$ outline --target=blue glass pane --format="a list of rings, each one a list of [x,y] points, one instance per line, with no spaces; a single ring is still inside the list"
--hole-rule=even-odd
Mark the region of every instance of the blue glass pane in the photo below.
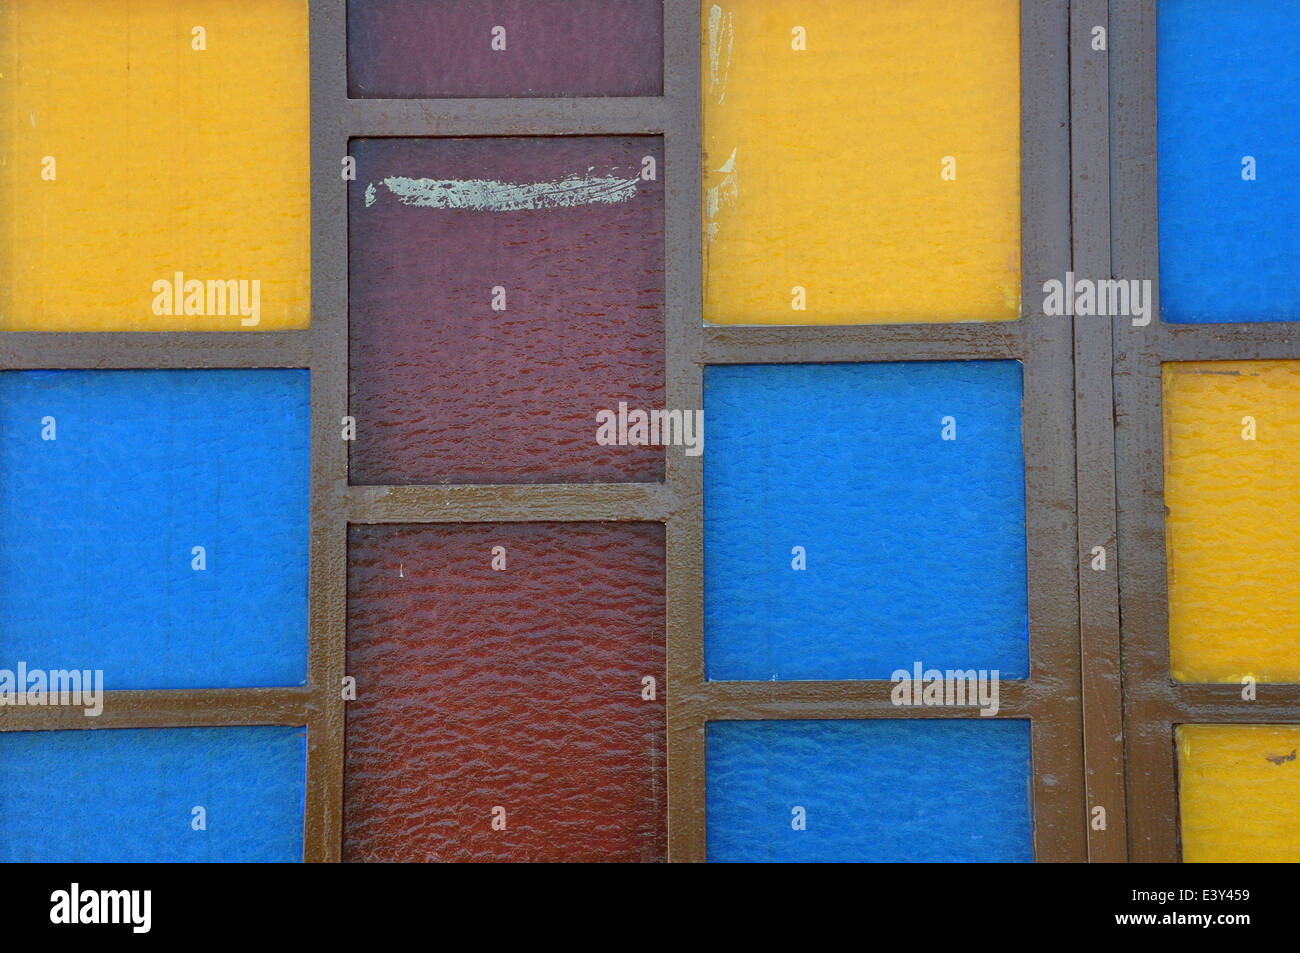
[[[159,861],[290,862],[302,860],[305,762],[305,729],[293,727],[222,727],[214,728],[126,729],[0,733],[0,862],[155,862]]]
[[[1022,377],[1018,361],[714,366],[704,369],[706,438],[704,451],[706,667],[710,679],[885,679],[919,661],[928,669],[998,669],[1002,678],[1027,676],[1028,658],[1024,465],[1021,431]]]
[[[707,853],[709,861],[879,861],[883,862],[1032,861],[1033,855],[1030,793],[1030,726],[1028,720],[916,720],[719,722],[707,727]]]
[[[1160,286],[1162,319],[1176,323],[1300,320],[1300,227],[1300,156],[1295,143],[1300,124],[1300,0],[1162,0],[1158,6],[1158,161]],[[1245,178],[1253,164],[1254,180]]]
[[[303,370],[178,370],[170,371],[14,371],[0,376],[0,668],[102,669],[106,689],[236,687],[304,684],[306,674],[308,527],[308,372]]]

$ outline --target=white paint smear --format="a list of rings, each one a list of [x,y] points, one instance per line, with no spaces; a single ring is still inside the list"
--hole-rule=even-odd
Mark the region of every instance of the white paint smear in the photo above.
[[[720,106],[725,100],[726,88],[734,40],[734,26],[731,12],[724,14],[720,6],[714,4],[710,10],[708,24],[709,46],[710,78],[709,94],[714,95],[716,90],[717,102]],[[725,40],[725,59],[722,53]]]
[[[714,220],[725,204],[734,208],[738,205],[739,192],[738,175],[736,168],[737,149],[733,149],[729,157],[716,171],[725,174],[719,183],[706,189],[706,238],[711,241],[715,238],[720,224]]]
[[[513,183],[487,179],[444,179],[393,177],[383,179],[381,184],[403,204],[420,207],[496,211],[513,211],[571,207],[592,204],[616,204],[630,200],[636,194],[639,177],[595,176],[589,175],[572,175],[556,181],[525,183]],[[377,196],[372,184],[366,190],[366,207],[375,204]]]

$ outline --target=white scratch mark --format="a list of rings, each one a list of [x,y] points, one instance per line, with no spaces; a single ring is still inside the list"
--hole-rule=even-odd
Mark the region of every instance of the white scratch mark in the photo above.
[[[736,168],[737,149],[733,149],[727,160],[715,171],[723,174],[723,178],[717,184],[706,189],[706,236],[709,241],[714,240],[720,225],[713,220],[718,214],[723,204],[735,208],[737,204],[739,194],[738,175]]]
[[[724,101],[734,39],[733,17],[732,13],[723,14],[721,7],[715,4],[711,7],[709,15],[709,49],[710,79],[709,94],[713,95],[718,89],[717,102],[720,106]],[[722,53],[725,39],[725,59]]]
[[[613,204],[629,201],[636,193],[640,174],[625,178],[612,175],[599,176],[575,174],[556,181],[517,183],[486,179],[445,179],[390,177],[383,179],[381,184],[403,204],[411,206],[489,211],[513,211],[571,207],[592,204]],[[373,183],[367,187],[367,208],[376,200]]]

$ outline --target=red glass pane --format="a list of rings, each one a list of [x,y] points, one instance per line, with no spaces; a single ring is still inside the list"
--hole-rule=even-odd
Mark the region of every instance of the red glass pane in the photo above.
[[[502,524],[355,526],[349,531],[348,674],[356,678],[357,699],[347,704],[344,804],[344,860],[664,860],[665,854],[664,532],[658,523],[526,523]]]

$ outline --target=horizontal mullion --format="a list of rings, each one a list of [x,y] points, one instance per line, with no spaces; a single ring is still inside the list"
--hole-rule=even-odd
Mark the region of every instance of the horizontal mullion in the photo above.
[[[76,332],[0,332],[0,369],[92,369],[309,367],[311,362],[310,331],[263,332]]]
[[[304,726],[313,720],[319,707],[310,687],[289,688],[207,689],[188,690],[106,691],[103,696],[103,711],[96,717],[87,717],[83,706],[73,705],[50,706],[0,705],[0,731],[260,725]]]
[[[999,710],[996,716],[981,716],[977,706],[895,705],[890,698],[896,683],[882,680],[743,682],[737,681],[713,681],[705,683],[698,693],[706,720],[863,719],[867,718],[898,719],[921,718],[1029,718],[1035,708],[1032,685],[1023,680],[1000,681],[998,687]]]
[[[1300,724],[1300,687],[1259,685],[1256,689],[1257,701],[1250,702],[1240,699],[1240,686],[1183,686],[1190,691],[1152,693],[1149,697],[1133,699],[1130,706],[1131,716],[1126,716],[1128,723],[1147,726],[1143,731],[1182,724],[1230,724],[1237,725]]]
[[[1159,327],[1158,352],[1164,361],[1262,360],[1277,359],[1300,359],[1300,322],[1254,322],[1233,324],[1176,324],[1162,323]]]
[[[667,109],[663,98],[609,97],[601,98],[543,99],[454,99],[348,100],[346,129],[352,137],[559,135],[580,135],[663,134],[666,125]]]
[[[1223,684],[1178,684],[1173,686],[1170,694],[1171,704],[1166,710],[1174,722],[1201,722],[1260,723],[1271,722],[1300,723],[1300,685],[1260,683],[1255,686],[1255,701],[1246,701],[1241,696],[1243,686],[1237,683]]]
[[[672,492],[668,484],[566,484],[378,486],[348,486],[346,496],[347,521],[352,524],[564,521],[666,521],[671,513]]]
[[[986,323],[826,326],[708,326],[703,329],[703,345],[699,360],[703,364],[780,363],[810,363],[992,359],[1016,358],[1022,356],[1023,321]]]

